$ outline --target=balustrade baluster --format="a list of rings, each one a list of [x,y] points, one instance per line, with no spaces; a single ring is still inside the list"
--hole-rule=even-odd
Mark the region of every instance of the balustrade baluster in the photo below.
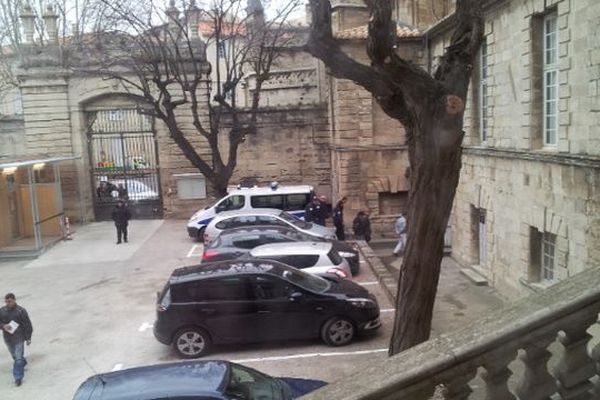
[[[524,346],[524,351],[520,357],[525,366],[525,371],[516,391],[519,398],[525,400],[548,400],[552,394],[556,393],[557,387],[555,379],[548,371],[547,363],[553,354],[547,348],[556,338],[556,334],[552,334],[541,338],[534,338],[535,342]]]
[[[593,382],[595,387],[594,386],[593,394],[594,394],[593,398],[600,399],[600,343],[598,343],[590,350],[590,357],[594,360],[596,368],[596,376]]]
[[[482,377],[486,384],[486,400],[516,400],[516,397],[508,390],[508,380],[512,373],[508,366],[516,357],[518,351],[514,350],[504,350],[487,354],[484,358],[483,366],[486,370],[482,373]]]
[[[597,320],[597,314],[592,317],[589,316],[582,321],[578,325],[564,329],[559,335],[559,340],[564,348],[564,352],[557,366],[553,369],[553,374],[558,381],[558,391],[562,400],[586,400],[595,398],[592,393],[593,385],[589,379],[596,374],[595,362],[587,355],[587,344],[591,337],[587,332],[588,327]]]
[[[441,392],[444,400],[463,400],[468,399],[470,395],[473,391],[469,384],[469,382],[477,375],[477,368],[473,367],[466,367],[464,368],[454,368],[448,375],[443,377],[443,385],[444,387]]]

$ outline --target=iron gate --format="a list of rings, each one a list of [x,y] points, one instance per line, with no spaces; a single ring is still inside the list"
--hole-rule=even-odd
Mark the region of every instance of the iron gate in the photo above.
[[[110,220],[112,210],[119,199],[126,201],[134,218],[161,218],[163,207],[160,187],[158,158],[152,117],[142,114],[136,109],[97,110],[88,114],[88,138],[93,190],[95,220]]]

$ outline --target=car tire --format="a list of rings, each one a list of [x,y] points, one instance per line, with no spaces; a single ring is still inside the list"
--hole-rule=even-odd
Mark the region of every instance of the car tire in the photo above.
[[[351,342],[356,335],[356,328],[350,319],[343,317],[335,317],[328,320],[323,326],[321,330],[321,338],[327,345],[334,346],[342,346]]]
[[[205,225],[204,227],[203,227],[199,229],[197,234],[196,241],[199,242],[203,243],[204,241],[204,234],[206,227]]]
[[[211,346],[211,341],[210,337],[206,331],[197,327],[185,327],[176,332],[173,339],[173,347],[179,356],[186,359],[198,358],[206,354],[209,350]]]

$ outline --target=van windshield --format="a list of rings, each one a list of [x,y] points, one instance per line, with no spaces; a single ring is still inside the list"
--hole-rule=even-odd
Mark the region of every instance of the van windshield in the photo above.
[[[298,218],[286,212],[282,212],[280,215],[281,218],[289,222],[297,227],[301,229],[310,229],[312,226],[312,224],[308,222],[301,220]]]

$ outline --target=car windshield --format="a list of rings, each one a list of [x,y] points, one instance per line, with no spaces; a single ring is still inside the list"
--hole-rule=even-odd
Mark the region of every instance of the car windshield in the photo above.
[[[283,268],[277,272],[282,278],[306,290],[317,293],[324,293],[330,288],[331,284],[326,279],[298,270],[294,268]]]
[[[306,222],[290,214],[285,212],[281,212],[279,215],[284,220],[289,222],[299,228],[304,229],[309,229],[312,227],[312,223]]]
[[[285,400],[285,391],[281,384],[278,380],[262,374],[257,371],[239,366],[241,365],[231,364],[230,377],[228,385],[225,391],[225,394],[237,399],[258,399]]]

